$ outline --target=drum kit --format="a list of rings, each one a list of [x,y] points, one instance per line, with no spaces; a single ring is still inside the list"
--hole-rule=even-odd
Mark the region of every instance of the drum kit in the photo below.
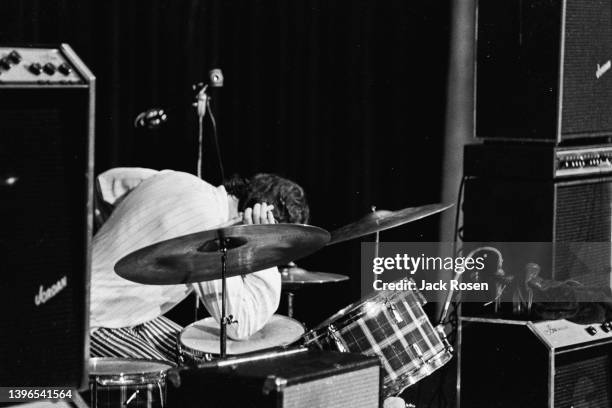
[[[127,280],[149,285],[192,284],[222,279],[222,317],[219,324],[209,317],[186,326],[176,340],[182,363],[195,365],[213,361],[223,361],[233,356],[266,351],[279,347],[295,346],[379,356],[383,371],[383,397],[397,395],[448,362],[452,356],[452,349],[441,326],[434,328],[423,310],[425,299],[417,290],[400,292],[379,291],[345,308],[309,331],[293,319],[292,295],[299,288],[347,280],[349,276],[320,272],[312,272],[298,267],[292,262],[315,252],[325,246],[361,237],[411,222],[448,209],[450,205],[434,204],[395,211],[374,211],[361,219],[331,232],[310,225],[290,224],[240,225],[200,232],[160,242],[133,252],[122,259],[115,266],[116,273]],[[288,294],[288,316],[274,315],[262,329],[245,340],[237,341],[227,338],[227,325],[232,323],[232,317],[226,315],[226,279],[279,265],[283,288]],[[133,399],[147,401],[148,406],[163,406],[165,397],[165,373],[169,364],[153,361],[107,358],[95,358],[90,361],[90,385],[93,407],[128,406]]]

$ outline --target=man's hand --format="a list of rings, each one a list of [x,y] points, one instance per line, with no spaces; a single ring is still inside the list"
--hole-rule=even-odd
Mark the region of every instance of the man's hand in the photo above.
[[[243,215],[243,224],[275,224],[276,222],[272,211],[275,207],[272,205],[268,205],[264,202],[262,203],[257,203],[251,208],[246,208]]]

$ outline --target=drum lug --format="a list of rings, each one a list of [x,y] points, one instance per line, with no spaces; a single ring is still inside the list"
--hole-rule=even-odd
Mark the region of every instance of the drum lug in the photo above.
[[[396,306],[390,302],[388,300],[387,302],[387,308],[393,315],[395,320],[398,324],[403,322],[404,321],[402,317],[398,311]]]
[[[186,360],[183,354],[183,349],[182,344],[180,340],[180,333],[181,335],[180,331],[177,335],[176,339],[177,359],[180,366],[182,366],[186,364]]]
[[[446,351],[450,352],[452,353],[454,349],[453,348],[451,344],[449,342],[446,335],[444,328],[442,324],[438,324],[435,328],[439,335],[439,336],[443,343],[445,347]]]
[[[414,343],[413,345],[412,343],[412,347],[420,361],[421,361],[423,366],[424,364],[425,366],[426,362],[423,358],[423,353],[418,344]]]
[[[333,324],[330,324],[327,329],[333,341],[339,352],[348,352],[348,350],[342,341],[338,334],[338,330],[336,328]]]

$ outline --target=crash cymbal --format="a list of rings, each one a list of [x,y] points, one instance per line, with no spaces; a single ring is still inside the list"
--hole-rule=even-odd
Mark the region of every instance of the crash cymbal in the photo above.
[[[331,232],[331,238],[327,245],[333,244],[357,238],[402,225],[443,211],[453,206],[453,204],[432,204],[418,207],[411,207],[396,211],[379,210],[371,213],[356,222],[349,224]]]
[[[160,285],[202,282],[221,278],[221,264],[220,239],[223,238],[227,249],[227,277],[242,275],[279,265],[283,265],[312,253],[324,246],[329,240],[330,234],[325,230],[314,226],[294,224],[266,224],[262,225],[241,225],[195,233],[160,242],[136,251],[122,258],[115,266],[116,273],[123,278],[140,283]]]
[[[301,288],[301,287],[314,285],[318,284],[338,282],[344,281],[349,279],[349,277],[345,275],[331,273],[307,271],[307,270],[297,267],[286,267],[280,268],[282,283],[282,287],[289,290]]]

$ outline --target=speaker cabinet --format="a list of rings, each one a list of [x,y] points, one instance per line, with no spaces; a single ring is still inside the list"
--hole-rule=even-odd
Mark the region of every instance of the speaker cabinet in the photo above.
[[[0,305],[0,385],[5,386],[67,386],[80,387],[86,384],[88,350],[88,299],[92,214],[94,126],[94,78],[70,47],[64,45],[57,47],[0,47],[0,58],[8,58],[14,51],[18,57],[10,59],[10,69],[0,69],[0,272]],[[66,65],[52,74],[29,68],[36,63],[51,63],[56,68]]]
[[[205,406],[224,408],[242,407],[247,408],[376,408],[381,406],[382,398],[380,392],[383,385],[379,358],[358,354],[302,349],[272,351],[268,353],[258,353],[221,362],[202,364],[197,367],[175,369],[170,371],[167,378],[168,395],[167,400],[169,407],[195,408]]]
[[[612,202],[612,177],[590,178],[575,180],[531,180],[477,177],[466,180],[463,208],[464,221],[463,236],[465,241],[476,242],[501,242],[552,243],[539,246],[535,244],[524,246],[529,250],[504,256],[504,269],[512,274],[523,270],[527,262],[535,262],[541,265],[544,278],[560,280],[573,279],[588,285],[601,285],[611,287],[611,247],[605,243],[611,242]]]
[[[562,320],[536,323],[532,322],[471,318],[462,317],[459,324],[458,381],[458,399],[460,408],[514,408],[519,407],[540,408],[568,408],[573,407],[612,408],[612,335],[598,330],[592,335],[585,331],[587,327]]]
[[[476,137],[489,140],[540,141],[562,143],[574,140],[587,140],[612,136],[612,0],[478,0],[476,24],[477,54],[476,77]]]

